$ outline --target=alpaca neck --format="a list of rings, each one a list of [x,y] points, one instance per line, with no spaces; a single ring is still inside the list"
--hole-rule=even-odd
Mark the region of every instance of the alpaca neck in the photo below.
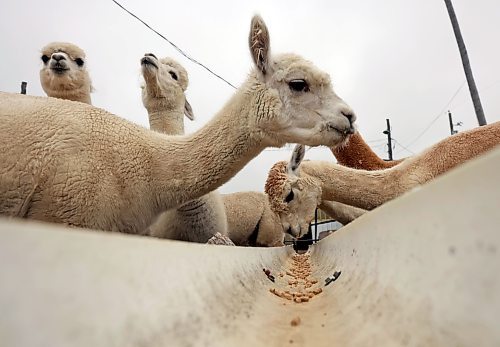
[[[328,200],[335,201],[361,208],[370,210],[395,197],[403,193],[407,189],[400,185],[396,178],[399,170],[391,169],[380,171],[369,171],[353,169],[327,162],[318,161],[302,162],[301,167],[302,173],[312,177],[321,186],[322,192],[322,201]]]
[[[150,129],[169,135],[180,135],[184,134],[184,115],[182,110],[172,109],[165,109],[154,111],[150,111],[148,109]]]
[[[169,135],[184,135],[184,115],[182,107],[170,107],[162,100],[155,99],[153,105],[149,104],[147,108],[149,117],[150,129]],[[186,203],[177,207],[177,213],[181,216],[183,220],[189,219],[191,215],[205,206],[206,201],[200,198],[186,202]],[[202,227],[200,230],[204,230]]]
[[[415,166],[424,167],[427,175],[434,177],[446,172],[455,167],[492,149],[500,144],[500,122],[496,122],[488,125],[482,126],[450,136],[439,142],[410,161],[406,159]]]
[[[399,163],[401,160],[387,162],[381,159],[370,147],[363,139],[359,132],[357,132],[351,136],[349,140],[345,145],[334,148],[335,147],[330,148],[337,160],[339,164],[352,168],[370,170],[377,170],[391,167]]]
[[[389,169],[374,171],[357,170],[326,162],[305,162],[300,166],[303,172],[319,180],[322,188],[322,199],[336,201],[366,209],[371,209],[400,195],[414,187],[425,183],[465,162],[478,156],[492,149],[500,144],[500,121],[489,125],[483,126],[451,136],[439,142],[422,153],[406,159],[399,165]]]
[[[246,85],[239,89],[236,93],[220,112],[203,128],[191,135],[184,137],[173,137],[169,138],[162,136],[155,137],[152,146],[152,188],[157,196],[158,208],[167,209],[206,194],[226,182],[270,144],[265,141],[265,136],[256,123],[259,119],[273,117],[273,106],[268,104],[274,100],[267,97],[266,89],[256,81],[254,76]],[[266,114],[259,114],[259,110],[266,112]],[[262,107],[262,103],[266,103],[268,107]]]

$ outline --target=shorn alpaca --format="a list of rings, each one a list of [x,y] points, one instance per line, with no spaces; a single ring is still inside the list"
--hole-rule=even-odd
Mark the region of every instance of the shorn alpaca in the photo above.
[[[335,94],[328,75],[297,55],[289,54],[271,57],[268,31],[261,17],[256,16],[252,19],[249,45],[255,67],[245,82],[216,116],[204,127],[189,136],[170,136],[149,130],[93,106],[57,99],[0,92],[0,182],[0,214],[30,218],[88,228],[134,233],[143,231],[159,213],[211,192],[227,181],[268,146],[280,147],[287,143],[334,146],[345,141],[353,131],[354,114],[344,101]]]
[[[467,161],[490,150],[500,144],[500,121],[493,124],[477,128],[451,136],[439,142],[420,154],[409,158],[393,168],[376,171],[358,170],[327,162],[319,161],[302,161],[304,154],[304,146],[300,145],[296,147],[289,163],[283,162],[276,163],[271,169],[266,183],[265,190],[269,197],[272,209],[279,214],[285,229],[293,235],[300,234],[312,219],[316,207],[326,200],[339,202],[364,209],[370,210],[386,202],[399,196],[417,186],[421,185]]]
[[[48,96],[63,99],[81,102],[91,104],[91,97],[92,85],[86,65],[86,59],[84,51],[75,45],[70,43],[62,42],[52,42],[41,49],[41,59],[43,63],[43,67],[40,71],[40,81],[43,89]]]
[[[338,164],[357,169],[370,170],[378,170],[392,167],[403,161],[404,159],[385,161],[376,154],[364,140],[360,133],[357,132],[350,137],[348,142],[340,146],[332,147],[331,150],[337,160]]]
[[[148,111],[150,129],[170,135],[177,135],[184,134],[184,114],[190,119],[194,119],[192,109],[187,100],[185,94],[189,82],[187,71],[177,62],[170,58],[157,59],[153,53],[147,53],[141,60],[142,74],[146,83],[142,88],[142,98],[144,106]],[[182,206],[164,212],[159,217],[146,231],[147,235],[163,238],[205,243],[218,232],[222,234],[227,234],[227,224],[225,212],[221,197],[217,191],[213,191],[197,199],[192,200]]]
[[[260,192],[238,192],[221,196],[224,202],[228,226],[228,234],[231,240],[238,246],[255,246],[264,247],[283,246],[284,234],[279,218],[270,208],[267,195]]]

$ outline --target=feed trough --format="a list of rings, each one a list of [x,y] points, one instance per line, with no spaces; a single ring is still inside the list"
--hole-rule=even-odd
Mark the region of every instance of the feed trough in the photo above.
[[[314,245],[306,253],[298,255],[290,246],[278,248],[248,248],[194,244],[119,234],[77,230],[46,224],[5,220],[0,221],[0,342],[6,346],[367,346],[500,346],[499,315],[500,309],[500,230],[499,195],[500,150],[496,150],[364,215],[352,223]]]

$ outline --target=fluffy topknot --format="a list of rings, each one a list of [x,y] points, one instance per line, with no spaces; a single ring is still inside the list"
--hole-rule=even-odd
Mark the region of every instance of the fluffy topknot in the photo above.
[[[287,162],[281,161],[274,164],[270,170],[265,184],[265,192],[268,196],[270,205],[272,210],[276,212],[282,212],[286,210],[287,206],[283,199],[282,194],[284,186],[287,181]]]
[[[79,58],[83,59],[86,57],[84,51],[80,48],[72,43],[64,42],[53,42],[48,44],[41,49],[41,53],[45,55],[49,56],[57,52],[64,52],[70,56],[72,60]]]

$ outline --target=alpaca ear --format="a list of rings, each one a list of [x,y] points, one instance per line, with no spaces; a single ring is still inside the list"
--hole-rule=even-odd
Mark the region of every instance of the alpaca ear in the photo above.
[[[184,113],[186,117],[192,121],[193,121],[195,117],[194,116],[192,108],[187,99],[185,99],[185,104]]]
[[[287,167],[287,171],[291,174],[298,175],[299,171],[299,167],[304,157],[305,153],[305,146],[300,144],[295,147],[291,158],[289,163]]]
[[[270,69],[270,39],[268,30],[263,20],[259,15],[255,15],[252,19],[251,23],[251,27],[249,37],[249,46],[252,58],[258,70],[264,75],[268,73]]]

